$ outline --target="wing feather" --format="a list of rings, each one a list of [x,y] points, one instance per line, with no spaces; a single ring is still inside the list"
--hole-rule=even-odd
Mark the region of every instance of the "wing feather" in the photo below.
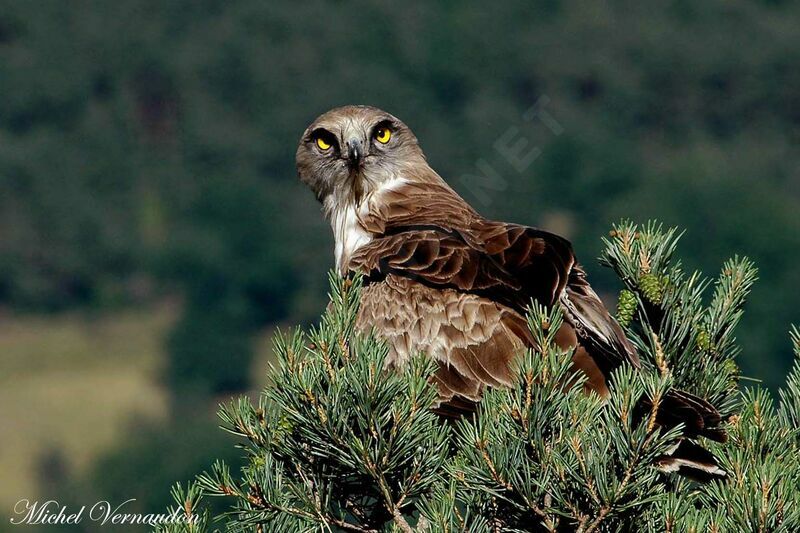
[[[618,324],[609,313],[600,299],[588,283],[583,269],[577,263],[570,272],[568,284],[560,299],[566,318],[575,329],[581,344],[585,345],[602,370],[607,374],[622,363],[626,362],[638,368],[641,364],[634,348]]]
[[[371,281],[381,280],[390,275],[408,278],[428,286],[481,296],[508,307],[523,317],[532,299],[548,306],[560,304],[570,325],[574,328],[578,343],[586,348],[600,370],[606,375],[624,362],[640,367],[636,351],[588,283],[584,271],[575,261],[569,242],[553,234],[530,227],[487,221],[476,221],[470,228],[458,230],[441,228],[430,224],[405,226],[385,225],[388,233],[371,241],[354,254],[350,267],[366,273]]]

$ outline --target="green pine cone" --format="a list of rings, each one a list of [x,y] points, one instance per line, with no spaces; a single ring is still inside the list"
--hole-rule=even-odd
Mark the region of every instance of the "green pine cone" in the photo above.
[[[727,373],[728,379],[728,383],[729,387],[733,389],[737,387],[739,383],[740,373],[740,369],[736,362],[732,359],[727,359],[723,364],[723,370]]]
[[[711,346],[711,340],[708,332],[704,327],[700,326],[697,330],[697,337],[696,341],[698,346],[703,350],[706,351],[710,350]]]
[[[660,277],[652,273],[648,273],[641,276],[639,283],[639,287],[642,293],[648,301],[655,304],[659,304],[662,302],[664,285]]]
[[[277,426],[273,434],[273,438],[278,441],[280,441],[294,430],[294,425],[289,421],[287,417],[283,416],[278,420]]]
[[[617,320],[623,327],[627,327],[630,323],[633,317],[637,307],[637,301],[636,296],[631,290],[623,289],[619,294],[617,310]]]

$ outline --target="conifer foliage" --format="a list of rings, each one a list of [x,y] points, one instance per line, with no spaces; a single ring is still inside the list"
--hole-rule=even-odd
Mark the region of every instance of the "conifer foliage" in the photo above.
[[[582,392],[581,377],[570,373],[570,353],[554,344],[554,336],[562,319],[560,312],[532,303],[527,320],[538,347],[520,354],[515,387],[487,391],[474,416],[453,423],[441,420],[432,411],[437,395],[431,379],[436,366],[420,355],[399,371],[384,369],[387,347],[376,337],[353,332],[361,281],[331,277],[331,304],[317,327],[306,333],[299,330],[275,340],[277,359],[270,384],[255,404],[245,397],[220,409],[224,428],[240,438],[248,463],[239,473],[218,462],[185,490],[174,489],[176,504],[201,520],[164,526],[161,531],[201,531],[216,528],[234,531],[417,531],[448,532],[515,531],[667,531],[672,532],[799,531],[800,522],[800,332],[791,332],[798,360],[777,402],[763,389],[741,390],[735,358],[739,350],[733,333],[757,272],[747,259],[735,258],[725,263],[716,281],[683,270],[674,256],[680,235],[673,229],[622,222],[611,233],[600,261],[614,270],[624,286],[618,298],[618,319],[639,351],[643,369],[621,368],[612,376],[609,399]],[[681,388],[707,399],[722,412],[728,443],[700,442],[714,453],[727,476],[704,484],[659,471],[654,465],[677,444],[682,428],[664,429],[655,424],[657,407],[670,387]],[[214,520],[203,510],[203,496],[229,496],[230,512]],[[649,409],[636,409],[643,397]]]

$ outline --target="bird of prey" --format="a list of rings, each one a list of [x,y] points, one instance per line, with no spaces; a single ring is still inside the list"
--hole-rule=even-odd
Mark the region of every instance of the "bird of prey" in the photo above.
[[[304,132],[295,155],[299,178],[314,192],[334,232],[336,269],[343,275],[357,271],[365,276],[357,322],[359,330],[373,330],[389,343],[388,365],[400,367],[415,353],[425,353],[439,364],[435,377],[440,396],[440,412],[450,414],[472,410],[486,387],[510,387],[514,358],[534,343],[524,317],[532,299],[546,306],[561,306],[565,320],[555,339],[564,348],[574,348],[573,368],[586,374],[585,388],[607,398],[609,376],[619,365],[641,366],[635,349],[592,289],[566,238],[528,226],[489,220],[481,216],[430,167],[415,135],[403,122],[387,112],[368,106],[345,106],[323,113]],[[685,424],[685,436],[724,440],[719,414],[708,402],[676,389],[667,394],[657,416],[662,425]],[[710,453],[686,439],[671,455],[660,462],[661,469],[703,477],[722,473]]]

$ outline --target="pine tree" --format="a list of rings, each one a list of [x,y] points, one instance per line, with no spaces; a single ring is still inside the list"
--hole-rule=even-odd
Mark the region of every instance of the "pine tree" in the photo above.
[[[206,512],[198,523],[162,526],[162,532],[202,531],[215,524],[233,531],[417,531],[448,532],[515,531],[700,531],[800,531],[800,332],[792,331],[797,362],[776,404],[766,390],[740,388],[735,331],[747,295],[757,276],[753,264],[739,257],[727,261],[715,282],[697,273],[685,273],[675,257],[679,233],[651,223],[641,227],[623,221],[612,230],[600,261],[614,270],[624,286],[618,298],[618,319],[639,351],[643,369],[621,368],[612,377],[608,400],[582,393],[581,378],[570,373],[570,352],[555,345],[554,336],[562,320],[561,312],[532,303],[528,324],[538,347],[520,355],[515,387],[487,391],[474,416],[448,424],[430,411],[436,400],[432,363],[420,355],[399,372],[384,370],[387,348],[378,338],[353,331],[361,281],[331,277],[331,304],[316,329],[276,337],[273,378],[256,405],[244,397],[220,409],[224,428],[242,440],[248,466],[236,474],[220,462],[186,489],[173,491],[180,511],[202,509],[202,496],[230,496],[232,510],[214,524]],[[700,484],[658,470],[653,464],[676,444],[681,428],[664,429],[655,424],[655,414],[664,393],[675,386],[710,400],[724,416],[728,443],[701,442],[717,456],[726,478]],[[650,409],[635,409],[643,397]]]

